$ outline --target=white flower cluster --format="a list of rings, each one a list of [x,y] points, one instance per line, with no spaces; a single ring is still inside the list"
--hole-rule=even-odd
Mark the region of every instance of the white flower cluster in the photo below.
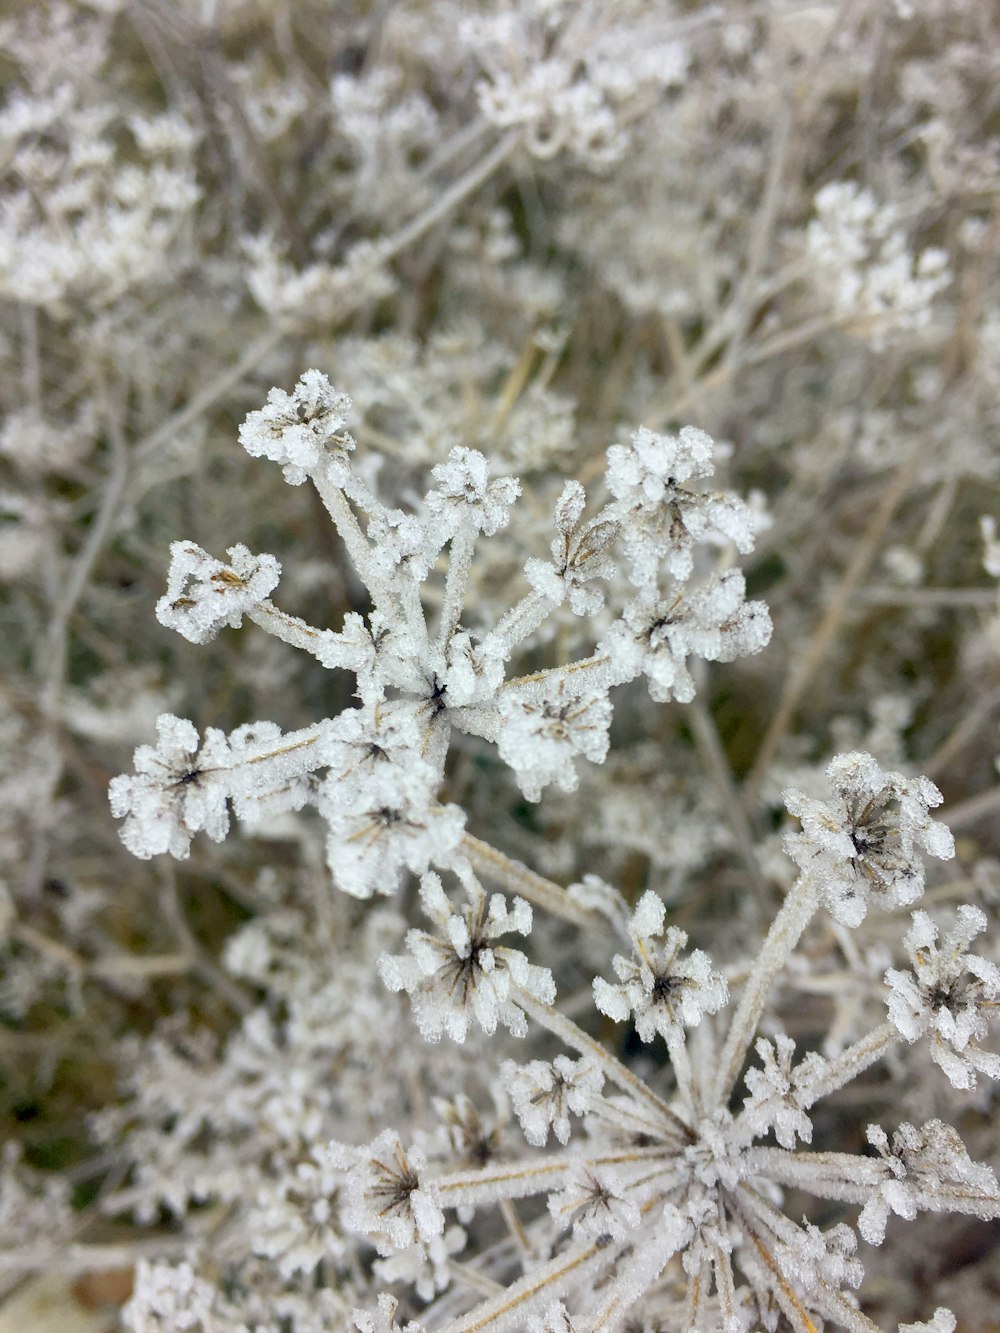
[[[420,894],[425,911],[438,926],[438,935],[411,929],[406,938],[411,957],[382,955],[378,971],[390,989],[409,993],[417,1024],[425,1039],[436,1040],[444,1033],[462,1043],[473,1021],[489,1036],[500,1023],[518,1037],[527,1033],[527,1022],[517,1000],[523,995],[547,1005],[556,998],[550,970],[530,964],[523,952],[495,942],[502,935],[512,931],[527,935],[531,929],[532,913],[528,903],[518,899],[510,911],[500,893],[488,898],[468,866],[460,861],[455,868],[469,901],[459,914],[453,910],[439,877],[431,872],[423,877]]]
[[[977,1072],[1000,1079],[1000,1055],[983,1049],[978,1043],[986,1036],[988,1019],[1000,1006],[1000,969],[994,961],[967,952],[972,940],[987,929],[987,918],[981,910],[968,904],[958,908],[957,921],[938,946],[939,929],[924,911],[913,912],[913,923],[904,940],[912,971],[890,969],[885,976],[891,992],[888,1002],[889,1018],[907,1041],[914,1042],[929,1034],[932,1058],[945,1072],[956,1088],[974,1088]]]
[[[835,315],[858,334],[881,348],[894,332],[920,331],[930,323],[933,300],[951,281],[947,252],[934,246],[913,255],[895,209],[890,205],[878,205],[871,192],[850,181],[835,181],[824,186],[815,197],[816,217],[806,230],[806,246],[813,276],[829,295]]]
[[[716,1013],[728,1000],[728,989],[724,976],[713,970],[708,956],[699,949],[683,956],[688,936],[676,927],[670,927],[664,932],[666,910],[662,901],[652,892],[647,892],[638,904],[629,929],[633,944],[632,958],[615,955],[612,964],[621,984],[611,984],[600,978],[594,981],[594,997],[598,1010],[617,1021],[624,1021],[632,1015],[640,1040],[651,1042],[657,1033],[668,1040],[680,1026],[696,1026],[704,1014]],[[653,942],[658,935],[665,936],[662,946]]]
[[[811,874],[830,912],[845,925],[857,926],[873,903],[885,908],[907,906],[921,895],[924,885],[924,867],[920,850],[945,860],[954,854],[954,841],[947,827],[929,817],[929,810],[942,802],[941,792],[925,777],[910,779],[899,773],[884,772],[870,754],[850,753],[836,757],[826,771],[837,798],[833,803],[814,800],[795,790],[785,791],[785,807],[802,821],[803,833],[786,835],[785,848],[803,872]]]
[[[276,558],[234,545],[225,564],[188,542],[173,543],[167,593],[157,605],[158,618],[194,643],[205,643],[224,625],[239,626],[244,618],[332,666],[354,671],[363,707],[288,738],[260,723],[227,739],[210,728],[201,747],[191,723],[161,718],[160,747],[137,750],[137,776],[114,780],[113,811],[126,819],[123,836],[137,855],[186,854],[192,834],[202,829],[218,840],[229,830],[228,801],[251,824],[311,802],[328,823],[328,861],[336,883],[355,897],[394,893],[404,868],[416,873],[452,864],[464,834],[462,811],[437,801],[453,731],[493,741],[527,797],[536,802],[548,785],[569,792],[578,785],[577,758],[600,764],[607,754],[613,706],[609,690],[645,674],[654,699],[690,699],[695,692],[688,657],[722,662],[762,649],[771,627],[764,604],[748,601],[739,571],[712,573],[690,588],[697,542],[726,540],[745,552],[753,546],[754,523],[750,510],[733,496],[693,488],[713,471],[711,439],[687,427],[675,438],[638,430],[629,444],[608,451],[608,502],[593,518],[585,518],[587,495],[580,482],[567,482],[555,506],[551,563],[531,556],[524,565],[525,595],[492,626],[462,622],[477,540],[506,528],[522,486],[511,476],[491,477],[483,454],[458,445],[431,472],[432,487],[410,512],[382,504],[351,460],[355,442],[346,428],[352,404],[317,370],[309,370],[290,393],[273,388],[264,408],[249,415],[239,434],[247,452],[281,464],[291,485],[312,480],[372,598],[368,617],[350,611],[340,631],[319,630],[281,611],[269,600],[281,570]],[[509,677],[506,666],[566,601],[576,618],[599,614],[608,594],[596,582],[607,584],[619,607],[591,656]],[[447,572],[435,623],[424,592],[447,547]],[[616,555],[620,546],[635,597],[623,599]]]

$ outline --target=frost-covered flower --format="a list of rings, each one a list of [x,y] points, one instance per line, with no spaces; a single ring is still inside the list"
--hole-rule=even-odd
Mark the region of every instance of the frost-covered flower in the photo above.
[[[294,485],[302,484],[325,456],[333,466],[335,478],[346,477],[348,452],[354,449],[354,440],[344,429],[351,411],[351,400],[347,395],[334,389],[325,375],[316,369],[304,372],[291,394],[277,388],[271,388],[265,407],[248,415],[239,432],[240,442],[251,456],[263,457],[282,464],[285,480]]]
[[[937,1307],[931,1320],[912,1323],[900,1324],[897,1333],[954,1333],[957,1321],[955,1315],[945,1307]]]
[[[641,1218],[640,1209],[635,1201],[626,1197],[625,1186],[619,1175],[608,1167],[597,1172],[582,1164],[570,1173],[562,1189],[549,1195],[547,1206],[552,1216],[564,1227],[571,1222],[576,1238],[595,1238],[605,1236],[613,1240],[622,1240],[639,1225]]]
[[[520,482],[514,477],[501,477],[488,481],[489,467],[486,457],[477,450],[456,446],[450,452],[447,460],[432,469],[432,476],[437,484],[426,496],[426,505],[431,515],[441,524],[448,536],[467,528],[488,536],[493,535],[508,524],[510,508],[521,491]]]
[[[136,1333],[178,1333],[182,1330],[211,1327],[213,1307],[217,1290],[215,1284],[197,1275],[188,1262],[172,1264],[139,1259],[136,1269],[131,1299],[123,1312],[124,1325]]]
[[[630,924],[633,952],[630,958],[615,954],[611,963],[622,984],[612,984],[599,977],[593,983],[594,1000],[599,1010],[617,1022],[633,1016],[637,1033],[642,1041],[651,1042],[657,1032],[665,1038],[677,1033],[682,1026],[696,1026],[704,1014],[716,1013],[728,1000],[728,987],[723,974],[712,970],[710,958],[698,949],[683,957],[681,953],[687,943],[687,934],[673,926],[664,933],[665,906],[655,893],[647,891],[640,900]],[[662,933],[665,937],[661,947],[652,941]]]
[[[573,1059],[559,1054],[552,1062],[537,1060],[521,1065],[506,1060],[501,1067],[501,1078],[528,1143],[540,1148],[546,1144],[550,1127],[560,1144],[568,1144],[570,1136],[570,1114],[584,1116],[603,1087],[604,1077],[599,1065],[591,1061]]]
[[[716,533],[731,540],[742,553],[753,549],[754,521],[751,509],[733,495],[692,491],[684,486],[688,480],[711,476],[714,471],[712,439],[703,431],[685,426],[677,436],[664,436],[643,428],[632,434],[630,446],[612,446],[608,451],[607,484],[617,503],[612,512],[621,525],[633,583],[640,588],[655,588],[661,564],[676,581],[684,582],[692,573],[694,543]]]
[[[945,860],[954,854],[954,841],[946,826],[930,818],[929,811],[944,799],[927,777],[908,778],[897,772],[884,772],[871,755],[857,752],[836,756],[826,771],[838,799],[823,803],[791,789],[783,794],[787,809],[802,821],[802,833],[786,835],[785,848],[803,871],[811,875],[826,906],[843,925],[858,926],[872,902],[886,909],[904,906],[920,897],[925,883],[921,850]]]
[[[588,691],[576,695],[568,688],[565,679],[560,679],[555,687],[512,689],[503,694],[500,706],[501,720],[498,741],[499,754],[514,771],[521,789],[529,800],[539,801],[543,787],[552,783],[565,792],[575,790],[578,778],[573,761],[579,754],[594,763],[602,763],[608,750],[612,706],[606,692]]]
[[[882,1170],[880,1182],[867,1192],[867,1200],[859,1217],[858,1228],[865,1240],[877,1246],[883,1242],[887,1218],[891,1212],[911,1221],[921,1210],[960,1212],[983,1217],[995,1216],[1000,1197],[995,1174],[989,1166],[975,1162],[970,1158],[957,1132],[950,1126],[934,1118],[918,1129],[909,1123],[902,1123],[890,1142],[884,1130],[875,1125],[868,1125],[867,1140],[876,1150]]]
[[[135,775],[119,775],[110,783],[109,798],[113,815],[125,820],[119,834],[131,853],[145,860],[164,851],[180,859],[187,858],[194,833],[204,831],[212,840],[221,841],[229,830],[227,799],[230,789],[231,752],[224,733],[214,728],[207,729],[202,743],[192,722],[166,713],[157,718],[157,746],[140,745],[134,753]]]
[[[957,921],[938,946],[938,927],[924,911],[913,912],[912,926],[903,940],[913,970],[888,970],[884,978],[891,991],[887,1004],[890,1019],[906,1040],[913,1042],[931,1033],[931,1056],[957,1088],[974,1088],[977,1072],[1000,1079],[1000,1055],[982,1049],[978,1044],[987,1034],[987,1020],[1000,1004],[1000,969],[993,961],[968,952],[971,941],[988,928],[985,914],[976,907],[965,905],[958,907]]]
[[[740,571],[732,570],[712,578],[686,596],[678,596],[668,603],[651,592],[643,593],[626,606],[622,618],[614,623],[599,650],[611,656],[613,677],[617,680],[632,679],[641,673],[647,677],[650,695],[658,703],[674,698],[687,703],[695,696],[695,682],[687,666],[687,657],[696,656],[709,661],[728,661],[763,650],[771,636],[771,620],[764,602],[745,602],[745,579]]]
[[[532,558],[525,565],[526,577],[535,591],[558,605],[567,601],[574,616],[594,615],[604,604],[603,591],[591,585],[594,579],[610,577],[616,566],[607,551],[619,534],[618,523],[606,518],[599,518],[585,523],[581,521],[586,501],[585,489],[578,481],[566,483],[553,511],[559,535],[551,543],[552,561],[548,562]]]
[[[744,1113],[752,1125],[755,1137],[761,1137],[772,1128],[779,1144],[788,1149],[794,1148],[796,1136],[806,1143],[812,1142],[812,1122],[797,1099],[800,1070],[792,1069],[795,1042],[784,1033],[777,1033],[773,1043],[765,1038],[759,1038],[754,1045],[762,1066],[746,1070],[745,1081],[750,1094],[744,1104]]]
[[[465,814],[457,805],[440,805],[434,798],[438,778],[430,766],[416,758],[407,763],[385,764],[363,781],[327,779],[319,796],[319,806],[328,823],[327,860],[334,879],[340,888],[356,897],[367,898],[376,893],[391,895],[396,891],[405,867],[420,875],[432,864],[447,865],[464,832]]]
[[[297,1273],[312,1274],[322,1261],[339,1259],[347,1249],[336,1202],[337,1173],[321,1151],[314,1151],[311,1156],[264,1185],[254,1202],[248,1221],[248,1228],[253,1238],[254,1252],[272,1258],[285,1278]]]
[[[455,868],[466,892],[467,903],[458,913],[453,909],[439,877],[431,872],[423,877],[420,896],[426,913],[437,924],[438,934],[413,929],[406,934],[410,956],[381,955],[378,971],[391,990],[408,992],[419,1029],[428,1040],[438,1040],[443,1033],[462,1043],[474,1021],[490,1036],[500,1022],[516,1036],[524,1036],[527,1026],[523,1011],[518,1005],[519,991],[544,1005],[553,1002],[555,991],[550,970],[529,963],[523,952],[495,942],[510,930],[526,935],[531,931],[532,909],[519,898],[509,910],[501,894],[487,896],[468,866],[458,861]]]
[[[323,1153],[324,1166],[347,1171],[347,1200],[343,1219],[352,1228],[368,1235],[381,1255],[389,1255],[413,1245],[426,1245],[444,1233],[445,1221],[435,1186],[422,1180],[427,1158],[419,1148],[405,1149],[398,1135],[387,1128],[367,1146],[356,1148],[332,1142]]]
[[[281,570],[279,562],[270,554],[253,555],[245,546],[238,544],[228,549],[229,564],[217,560],[192,542],[173,542],[170,547],[171,557],[166,593],[156,604],[155,612],[160,623],[175,630],[192,643],[203,644],[214,638],[223,626],[240,628],[244,614],[254,609],[269,596],[279,581]]]

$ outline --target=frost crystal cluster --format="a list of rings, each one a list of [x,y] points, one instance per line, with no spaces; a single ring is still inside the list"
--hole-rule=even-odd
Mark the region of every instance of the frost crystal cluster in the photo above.
[[[378,0],[36,0],[0,11],[0,1136],[0,1328],[43,1303],[130,1333],[980,1333],[999,1309],[1000,451],[999,7],[984,0]]]

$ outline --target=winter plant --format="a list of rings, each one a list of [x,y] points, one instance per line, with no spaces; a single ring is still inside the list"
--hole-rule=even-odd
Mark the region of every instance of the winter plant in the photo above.
[[[46,0],[0,20],[5,81],[0,108],[0,565],[6,633],[0,708],[0,1111],[0,1303],[56,1290],[132,1333],[975,1333],[996,1318],[999,964],[997,949],[1000,667],[996,122],[1000,19],[978,0],[691,5],[630,0],[349,0]]]

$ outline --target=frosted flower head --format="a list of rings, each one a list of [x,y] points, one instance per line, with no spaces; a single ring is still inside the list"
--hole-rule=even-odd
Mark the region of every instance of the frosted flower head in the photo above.
[[[231,756],[224,733],[209,727],[201,744],[197,730],[190,721],[166,713],[157,718],[157,746],[142,745],[134,753],[135,774],[115,777],[108,788],[112,813],[125,821],[119,833],[124,844],[135,855],[143,860],[165,851],[182,860],[188,857],[192,835],[201,830],[215,841],[222,841],[229,829],[228,797]]]
[[[877,1153],[881,1176],[859,1216],[858,1229],[865,1240],[877,1246],[883,1242],[888,1216],[892,1213],[912,1221],[920,1210],[956,1211],[986,1218],[996,1216],[1000,1196],[995,1175],[991,1168],[970,1158],[959,1135],[951,1126],[935,1119],[918,1128],[908,1123],[902,1123],[890,1142],[884,1130],[875,1125],[868,1125],[867,1140]]]
[[[779,1144],[788,1150],[795,1147],[796,1136],[806,1143],[812,1142],[812,1122],[797,1098],[797,1071],[792,1067],[795,1045],[793,1039],[779,1032],[773,1041],[759,1037],[754,1046],[761,1063],[761,1067],[751,1067],[746,1071],[745,1080],[749,1094],[744,1104],[745,1115],[752,1124],[754,1137],[761,1137],[772,1129]]]
[[[561,678],[556,685],[545,690],[511,689],[502,696],[500,707],[501,720],[498,741],[500,756],[514,771],[521,789],[529,800],[538,801],[545,785],[553,783],[562,791],[575,791],[578,781],[573,759],[582,756],[595,763],[602,763],[607,753],[612,706],[605,691],[574,695]]]
[[[616,501],[615,518],[620,522],[630,566],[629,577],[636,586],[649,589],[656,585],[661,564],[675,580],[683,582],[692,575],[694,543],[714,533],[732,540],[742,553],[753,549],[755,519],[747,506],[735,497],[719,493],[702,493],[687,489],[684,482],[713,474],[713,441],[704,431],[684,426],[677,436],[663,436],[643,428],[633,434],[630,446],[612,446],[608,451],[607,486]]]
[[[132,1296],[123,1312],[124,1326],[138,1333],[170,1333],[174,1330],[195,1329],[211,1324],[217,1288],[215,1284],[197,1275],[188,1262],[173,1264],[140,1259],[136,1268]]]
[[[277,1180],[265,1182],[255,1201],[249,1224],[252,1231],[254,1252],[273,1258],[282,1277],[289,1278],[298,1273],[311,1275],[323,1260],[340,1258],[347,1249],[340,1225],[339,1210],[335,1204],[336,1174],[321,1152],[314,1152],[311,1158],[300,1162]]]
[[[603,1087],[604,1077],[598,1065],[586,1060],[573,1060],[561,1054],[551,1062],[536,1060],[523,1065],[506,1060],[501,1067],[501,1078],[528,1143],[539,1148],[546,1144],[550,1127],[559,1142],[564,1145],[570,1141],[570,1114],[581,1116],[586,1114]]]
[[[514,477],[502,477],[488,481],[489,465],[484,455],[476,450],[463,447],[454,447],[446,460],[431,471],[437,485],[426,496],[427,507],[432,516],[441,523],[449,536],[465,528],[491,536],[507,525],[511,506],[521,491],[520,482]]]
[[[954,853],[954,843],[948,828],[929,817],[929,810],[943,801],[940,791],[925,777],[907,778],[900,773],[884,772],[872,756],[858,752],[836,756],[826,771],[836,795],[832,802],[819,802],[791,789],[783,794],[787,809],[802,821],[802,833],[787,835],[784,847],[803,871],[812,874],[821,897],[835,918],[850,927],[861,923],[871,902],[888,909],[908,905],[921,895],[924,885],[923,851],[946,860]]]
[[[637,1203],[627,1197],[623,1182],[613,1170],[605,1168],[598,1171],[582,1165],[571,1171],[563,1188],[548,1197],[548,1209],[553,1218],[564,1227],[572,1223],[574,1237],[579,1240],[603,1237],[621,1241],[640,1224],[641,1214]]]
[[[917,910],[904,943],[913,970],[888,970],[885,979],[891,991],[888,1001],[889,1019],[910,1043],[930,1033],[932,1059],[944,1070],[954,1087],[974,1088],[977,1071],[995,1078],[1000,1077],[1000,1058],[976,1044],[987,1035],[987,1023],[1000,1003],[1000,970],[994,962],[968,952],[968,945],[988,927],[984,912],[967,904],[958,908],[957,921],[938,946],[938,928],[927,914]]]
[[[657,1033],[668,1039],[676,1035],[683,1026],[697,1026],[703,1015],[717,1012],[728,1001],[728,988],[724,975],[712,970],[710,959],[703,951],[696,950],[685,956],[681,952],[687,944],[687,933],[672,926],[663,932],[665,907],[655,893],[647,891],[640,900],[629,927],[634,949],[631,958],[615,955],[612,965],[621,983],[616,985],[599,978],[593,982],[595,1004],[600,1011],[616,1021],[624,1021],[632,1015],[641,1041],[650,1042]],[[653,942],[662,933],[664,937],[662,947]]]
[[[432,767],[415,756],[409,762],[384,765],[364,782],[346,783],[328,779],[322,788],[319,804],[328,824],[327,860],[335,882],[344,891],[362,899],[377,893],[394,894],[406,868],[420,875],[432,864],[447,865],[464,833],[465,814],[457,805],[438,805],[434,795],[439,780]]]
[[[283,465],[284,478],[292,485],[302,484],[325,456],[334,465],[335,477],[346,477],[347,453],[354,448],[354,440],[345,430],[351,407],[350,397],[334,389],[325,375],[316,370],[309,370],[300,378],[291,395],[278,388],[271,388],[265,407],[249,414],[239,430],[239,441],[251,456],[267,458]]]
[[[433,1184],[421,1181],[427,1159],[419,1149],[405,1149],[398,1135],[393,1130],[385,1130],[366,1147],[354,1149],[332,1142],[324,1153],[324,1164],[331,1168],[348,1168],[348,1201],[344,1214],[345,1222],[354,1229],[368,1235],[380,1254],[388,1255],[412,1245],[426,1245],[444,1232],[444,1217]]]
[[[523,1010],[517,1005],[519,990],[544,1005],[553,1002],[555,990],[550,970],[530,964],[523,953],[496,941],[511,930],[526,936],[531,930],[532,909],[518,898],[510,910],[500,893],[488,898],[472,872],[461,861],[455,866],[466,892],[467,904],[455,912],[437,875],[429,873],[422,879],[421,898],[425,912],[438,926],[435,934],[413,929],[407,935],[408,956],[381,955],[378,972],[391,990],[408,992],[417,1023],[426,1039],[437,1041],[443,1033],[462,1043],[474,1021],[488,1036],[502,1023],[515,1036],[525,1036],[527,1026]]]
[[[583,487],[578,481],[569,481],[565,485],[553,512],[558,534],[551,544],[552,562],[530,559],[524,570],[533,590],[557,604],[567,602],[574,616],[594,615],[604,604],[603,591],[591,585],[594,579],[611,577],[616,566],[607,552],[619,533],[618,523],[604,518],[585,523],[581,520],[587,497]]]
[[[358,1309],[352,1312],[354,1327],[361,1333],[425,1333],[424,1327],[410,1321],[403,1325],[396,1322],[396,1314],[398,1307],[398,1299],[390,1294],[383,1292],[378,1297],[378,1312],[374,1316]]]
[[[687,666],[687,657],[696,656],[709,661],[728,661],[763,650],[771,636],[771,619],[763,602],[745,602],[745,580],[740,572],[733,569],[720,576],[713,576],[688,596],[666,601],[647,591],[626,606],[621,620],[614,624],[600,650],[611,655],[615,679],[630,679],[641,673],[646,676],[651,697],[659,703],[674,699],[690,703],[696,692],[694,679]]]
[[[155,612],[160,623],[175,630],[192,643],[203,644],[212,640],[224,625],[239,629],[244,614],[253,609],[268,597],[279,581],[281,566],[271,554],[255,556],[241,543],[228,549],[229,564],[215,559],[195,544],[188,542],[173,542],[170,548],[171,557],[166,594],[156,604]]]

